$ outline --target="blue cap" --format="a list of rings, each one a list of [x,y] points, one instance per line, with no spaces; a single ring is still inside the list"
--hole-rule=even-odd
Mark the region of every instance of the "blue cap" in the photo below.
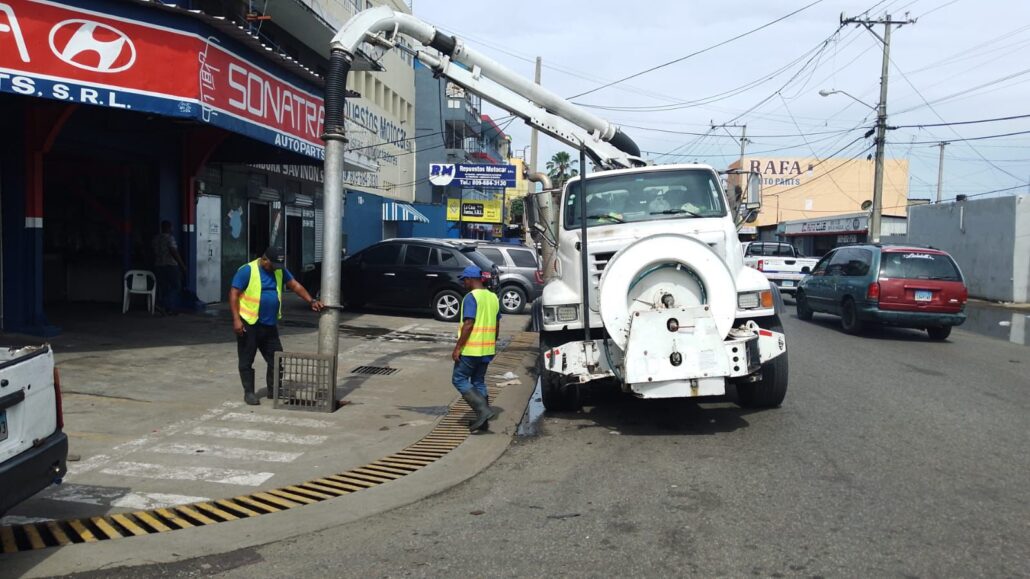
[[[469,265],[464,268],[463,272],[459,275],[459,279],[482,279],[482,272],[481,268],[475,265]]]

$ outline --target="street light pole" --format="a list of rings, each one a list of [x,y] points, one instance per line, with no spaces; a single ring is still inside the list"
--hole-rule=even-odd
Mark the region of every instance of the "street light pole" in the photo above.
[[[938,144],[940,149],[938,173],[937,191],[936,198],[936,202],[939,204],[942,200],[943,166],[944,160],[944,149],[946,145],[950,144],[949,142],[943,141]]]

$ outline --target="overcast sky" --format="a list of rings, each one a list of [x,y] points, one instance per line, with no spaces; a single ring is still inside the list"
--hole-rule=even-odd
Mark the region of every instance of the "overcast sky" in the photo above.
[[[620,125],[656,162],[697,161],[724,168],[739,155],[739,127],[709,131],[710,123],[747,124],[748,151],[766,156],[864,156],[871,153],[872,139],[860,139],[874,121],[873,111],[841,94],[820,97],[819,89],[841,89],[870,104],[877,104],[882,53],[880,43],[865,29],[852,25],[838,31],[840,14],[880,17],[888,10],[895,19],[918,18],[918,22],[892,31],[888,110],[890,126],[964,121],[1030,114],[1030,2],[1023,0],[824,0],[794,16],[724,46],[574,100],[579,103],[630,110],[594,109],[595,113]],[[415,14],[457,36],[509,67],[532,78],[534,56],[544,58],[543,85],[567,97],[721,42],[810,4],[813,0],[548,1],[414,0]],[[1023,185],[1016,193],[1025,193],[1030,176],[1030,139],[1030,135],[953,143],[945,148],[944,198]],[[901,128],[888,133],[887,156],[910,159],[909,197],[935,197],[939,149],[932,142],[1030,130],[1029,118],[999,122],[928,128]],[[516,150],[529,144],[529,130],[518,120],[506,127]],[[541,137],[541,163],[564,146],[548,137]],[[708,137],[655,131],[709,132]],[[487,112],[498,118],[507,114],[487,107]],[[645,110],[673,105],[673,110]]]

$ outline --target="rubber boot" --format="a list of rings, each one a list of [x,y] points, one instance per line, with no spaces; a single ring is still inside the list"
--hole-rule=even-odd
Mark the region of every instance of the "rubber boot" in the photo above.
[[[251,369],[249,370],[239,370],[244,392],[244,401],[249,405],[258,405],[261,403],[255,393],[255,371]]]
[[[469,426],[470,431],[476,431],[488,421],[496,416],[495,412],[490,408],[485,398],[480,394],[474,390],[470,390],[462,395],[463,398],[476,413],[476,419],[471,422]]]

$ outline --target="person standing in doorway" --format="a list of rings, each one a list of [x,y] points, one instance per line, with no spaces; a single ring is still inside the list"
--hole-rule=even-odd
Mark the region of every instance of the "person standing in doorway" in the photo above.
[[[154,266],[157,285],[158,311],[163,314],[176,315],[175,308],[182,286],[182,278],[186,272],[186,266],[178,251],[176,242],[172,232],[171,221],[165,220],[160,223],[160,231],[153,239]]]
[[[267,398],[273,398],[273,382],[274,354],[283,350],[276,325],[282,314],[282,295],[284,287],[291,290],[309,304],[312,310],[317,312],[323,310],[323,305],[312,297],[284,266],[285,256],[282,250],[273,246],[268,248],[262,256],[240,267],[232,281],[228,298],[233,319],[233,330],[237,337],[238,368],[244,392],[244,400],[249,406],[261,403],[255,393],[255,372],[252,366],[256,354],[259,350],[267,365],[266,376]]]
[[[458,341],[452,353],[454,364],[452,383],[476,414],[476,418],[470,424],[470,431],[477,431],[497,414],[489,407],[488,392],[485,379],[488,367],[496,352],[496,343],[500,325],[499,301],[496,295],[485,287],[482,281],[483,271],[477,266],[469,264],[459,276],[468,292],[462,301]]]

